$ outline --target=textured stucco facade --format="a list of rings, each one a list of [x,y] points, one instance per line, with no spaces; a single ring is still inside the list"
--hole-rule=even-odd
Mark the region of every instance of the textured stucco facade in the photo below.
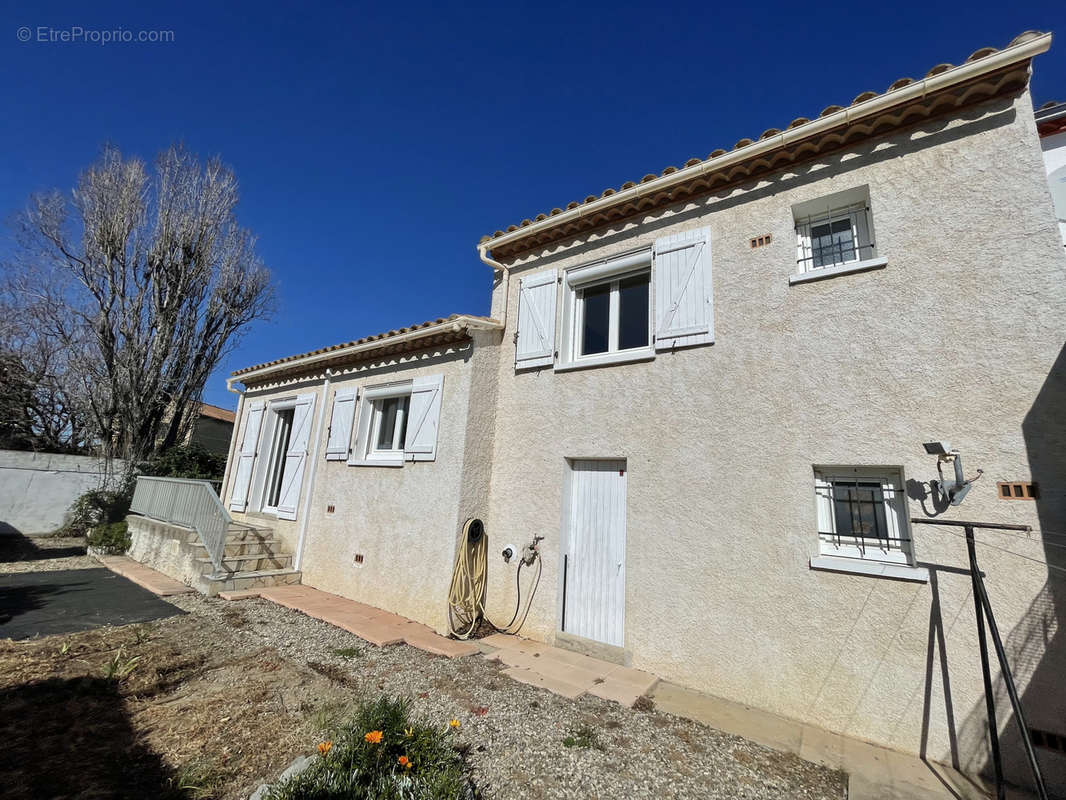
[[[1034,535],[980,533],[978,550],[998,622],[1034,727],[1064,735],[1066,646],[1059,622],[1066,612],[1066,527],[1064,400],[1066,396],[1066,259],[1054,220],[1029,97],[1024,91],[799,163],[749,184],[632,218],[506,261],[511,280],[495,278],[491,316],[507,321],[501,332],[473,332],[469,344],[352,365],[333,375],[323,397],[324,373],[303,374],[278,384],[248,386],[235,434],[239,442],[249,401],[318,391],[315,416],[328,415],[335,390],[432,374],[445,375],[437,458],[391,470],[317,459],[312,497],[294,522],[270,522],[293,552],[304,521],[303,582],[408,616],[442,630],[457,536],[468,516],[485,519],[489,540],[489,617],[506,622],[515,605],[515,563],[503,564],[498,551],[541,535],[543,574],[522,634],[552,642],[560,630],[560,552],[568,459],[626,459],[624,652],[631,665],[681,684],[865,740],[981,771],[986,767],[983,692],[965,544],[956,530],[912,526],[914,557],[928,579],[913,582],[810,568],[819,548],[814,491],[815,465],[883,466],[900,469],[906,482],[907,516],[1029,524]],[[572,268],[695,228],[709,228],[713,260],[714,344],[658,353],[652,360],[567,371],[513,368],[521,276]],[[867,187],[882,268],[792,285],[796,257],[793,206],[856,187]],[[967,476],[985,470],[962,506],[942,509],[928,490],[937,468],[921,442],[945,439],[964,454]],[[997,676],[1005,756],[1012,779],[1026,781],[1017,735]],[[1039,501],[999,500],[997,481],[1031,481],[1040,484]],[[1051,784],[1066,791],[1063,757],[1041,752]],[[753,249],[750,240],[768,234],[772,244]]]
[[[901,466],[908,486],[908,515],[921,517],[933,505],[920,484],[936,477],[935,459],[924,454],[921,442],[944,438],[965,455],[967,468],[986,471],[963,504],[940,517],[1013,522],[1066,532],[1063,502],[1062,348],[1066,337],[1066,263],[1049,204],[1029,96],[997,101],[774,174],[764,181],[686,204],[513,261],[510,297],[494,294],[493,315],[516,319],[519,277],[551,268],[561,270],[645,245],[664,235],[705,225],[712,230],[715,344],[663,354],[651,361],[569,372],[514,372],[510,321],[500,359],[496,440],[489,516],[495,541],[543,535],[544,577],[523,634],[551,640],[559,625],[559,557],[566,458],[626,458],[628,465],[625,640],[633,665],[686,685],[856,737],[978,769],[984,760],[982,685],[964,541],[946,530],[913,526],[915,557],[931,574],[927,584],[811,570],[808,559],[818,554],[813,465]],[[1023,555],[979,547],[993,605],[1027,694],[1032,726],[1065,733],[1066,694],[1049,676],[1066,670],[1066,653],[1058,627],[1065,602],[1062,576],[1021,556],[1063,565],[1062,550],[1032,539],[982,533],[981,540]],[[832,193],[867,184],[883,269],[790,286],[797,263],[791,206]],[[513,569],[491,564],[488,608],[497,618],[513,607]],[[996,482],[1034,479],[1046,489],[1040,504],[997,500]],[[748,241],[769,232],[773,244],[753,250]]]
[[[316,391],[315,415],[319,437],[319,452],[310,504],[301,503],[295,522],[260,513],[234,514],[234,519],[249,519],[274,529],[290,553],[299,550],[299,532],[306,516],[306,534],[299,566],[306,584],[407,616],[443,631],[447,631],[446,601],[457,537],[466,519],[486,509],[494,415],[493,411],[498,333],[474,331],[467,343],[335,369],[323,403],[324,374],[305,376],[245,393],[242,408],[254,399],[273,400]],[[354,466],[343,460],[324,460],[333,395],[339,390],[367,387],[432,375],[445,377],[435,460],[405,463],[402,467]],[[304,476],[304,492],[311,475],[310,464]]]

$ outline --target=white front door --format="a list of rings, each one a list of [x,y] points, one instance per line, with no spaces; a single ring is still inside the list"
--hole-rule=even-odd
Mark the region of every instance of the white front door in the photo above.
[[[626,462],[617,460],[574,460],[570,462],[566,535],[563,558],[563,594],[561,630],[577,636],[621,647],[624,638],[626,502]]]

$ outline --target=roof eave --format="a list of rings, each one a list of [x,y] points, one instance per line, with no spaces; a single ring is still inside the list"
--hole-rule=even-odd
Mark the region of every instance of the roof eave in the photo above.
[[[893,90],[721,155],[589,202],[499,236],[483,240],[480,246],[490,250],[512,245],[524,239],[597,213],[605,209],[656,193],[693,179],[711,171],[718,171],[839,126],[849,124],[881,112],[886,109],[936,92],[1030,59],[1049,50],[1052,34],[1044,33],[989,55]]]
[[[401,344],[434,337],[444,333],[458,333],[468,329],[485,330],[498,330],[503,326],[494,320],[471,316],[462,315],[439,324],[424,327],[405,333],[297,357],[290,360],[245,371],[239,370],[232,373],[228,381],[246,384],[257,382],[281,373],[289,373],[311,368],[323,363],[370,355],[377,350],[382,350]]]

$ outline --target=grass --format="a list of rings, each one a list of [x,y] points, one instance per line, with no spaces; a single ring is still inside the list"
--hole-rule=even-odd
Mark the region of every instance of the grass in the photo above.
[[[272,800],[463,800],[474,800],[481,796],[470,778],[468,768],[445,725],[433,726],[410,718],[408,700],[382,697],[376,700],[361,703],[350,720],[341,726],[333,740],[319,746],[320,756],[303,772],[272,788],[268,796]]]
[[[586,749],[591,749],[604,750],[603,746],[599,740],[597,732],[590,725],[585,724],[573,730],[562,740],[562,744],[568,748],[576,747]]]
[[[338,656],[345,659],[352,659],[362,655],[362,649],[355,647],[346,647],[344,648],[333,649],[333,653]]]

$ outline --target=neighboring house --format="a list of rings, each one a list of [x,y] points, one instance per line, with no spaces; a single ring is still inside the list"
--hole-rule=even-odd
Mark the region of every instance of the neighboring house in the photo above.
[[[222,499],[237,518],[266,520],[295,555],[305,583],[445,628],[445,605],[459,530],[468,517],[484,518],[490,539],[489,616],[504,621],[515,605],[515,566],[494,554],[542,535],[543,574],[522,633],[541,640],[591,646],[672,681],[822,727],[977,771],[987,767],[985,708],[965,544],[958,531],[910,523],[927,518],[1032,524],[1034,534],[980,533],[977,551],[1033,728],[1066,737],[1066,633],[1066,435],[1065,429],[1066,258],[1049,204],[1028,86],[1032,58],[1048,49],[1050,35],[1024,34],[1004,49],[983,48],[960,66],[938,65],[919,81],[906,79],[724,150],[524,221],[481,241],[481,257],[495,268],[491,318],[457,316],[241,370],[231,380],[245,384]],[[984,471],[960,507],[943,505],[930,486],[938,467],[922,443],[943,438],[961,450],[970,477]],[[1028,780],[1005,699],[999,716],[1010,777]],[[1063,754],[1040,751],[1050,784],[1066,791]]]
[[[225,455],[228,451],[232,437],[234,423],[236,416],[233,411],[205,403],[200,403],[198,412],[191,426],[185,443],[191,445],[199,445],[210,452]]]
[[[1035,114],[1053,204],[1063,242],[1066,246],[1066,103],[1051,102],[1044,105]]]

